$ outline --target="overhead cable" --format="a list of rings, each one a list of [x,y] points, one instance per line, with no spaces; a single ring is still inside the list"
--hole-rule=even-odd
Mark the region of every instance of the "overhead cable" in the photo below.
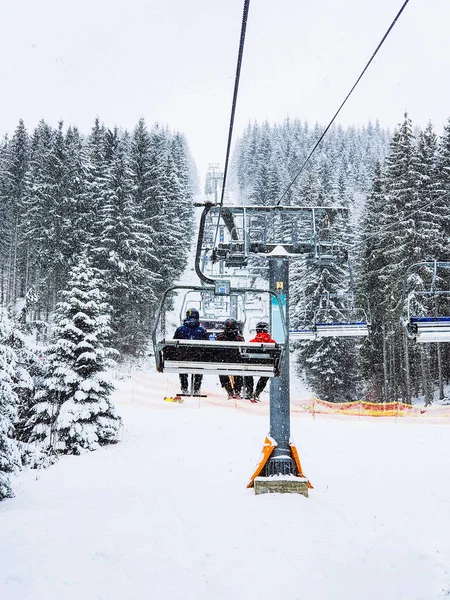
[[[386,32],[360,75],[340,106],[312,149],[303,163],[301,167],[279,199],[276,205],[278,206],[301,174],[315,151],[330,128],[336,118],[352,93],[363,76],[386,39],[408,3],[410,0],[405,0],[405,1]]]
[[[244,0],[243,12],[239,47],[234,89],[229,128],[225,162],[220,203],[219,216],[214,238],[214,248],[216,244],[218,234],[220,215],[224,200],[224,196],[227,176],[229,159],[236,107],[239,85],[245,38],[249,6],[250,0]]]

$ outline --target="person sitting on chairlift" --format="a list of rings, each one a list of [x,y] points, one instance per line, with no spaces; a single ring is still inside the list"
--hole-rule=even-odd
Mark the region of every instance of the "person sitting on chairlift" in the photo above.
[[[257,383],[255,392],[253,394],[254,384],[253,377],[246,377],[246,399],[253,399],[259,402],[259,397],[261,393],[265,388],[269,378],[267,377],[260,377]],[[277,343],[271,337],[269,333],[269,326],[267,322],[262,321],[257,323],[256,328],[257,333],[254,339],[250,340],[250,343],[254,342],[261,343]]]
[[[186,317],[182,325],[177,328],[174,334],[174,339],[207,340],[209,340],[209,335],[206,329],[200,325],[199,318],[199,312],[195,309],[188,309],[186,313]],[[182,394],[188,394],[189,392],[188,375],[180,373],[179,376]],[[203,375],[199,374],[194,374],[193,394],[199,396]],[[195,352],[195,350],[190,350],[190,352]]]
[[[230,318],[224,321],[224,330],[216,336],[216,341],[230,341],[241,342],[245,341],[244,337],[240,334],[238,323],[234,318]],[[243,377],[238,375],[232,376],[219,375],[221,386],[226,390],[229,398],[239,397],[243,386]]]

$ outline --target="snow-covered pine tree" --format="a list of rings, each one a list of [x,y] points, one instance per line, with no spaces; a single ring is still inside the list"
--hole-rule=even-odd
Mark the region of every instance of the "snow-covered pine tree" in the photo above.
[[[13,388],[17,398],[16,415],[14,422],[14,436],[17,441],[17,446],[23,465],[35,467],[47,466],[49,462],[48,457],[38,448],[30,444],[32,427],[28,424],[33,414],[35,392],[39,387],[43,376],[46,363],[41,355],[29,347],[28,341],[21,329],[24,314],[22,313],[18,320],[4,319],[3,342],[14,354],[14,370],[12,376]]]
[[[23,207],[23,218],[20,225],[21,229],[21,237],[28,250],[29,285],[34,285],[39,299],[41,309],[45,310],[45,317],[49,315],[54,294],[54,275],[59,261],[55,260],[54,249],[54,244],[56,240],[55,219],[57,209],[56,204],[54,170],[55,166],[54,147],[54,131],[42,120],[31,136],[31,146],[29,167],[26,174]]]
[[[25,186],[25,176],[28,166],[30,140],[24,125],[21,119],[11,140],[5,147],[0,165],[0,191],[2,208],[1,213],[1,232],[0,255],[1,269],[5,276],[3,277],[4,297],[5,302],[14,302],[18,296],[23,296],[26,290],[27,254],[25,245],[21,243],[20,228],[20,222],[22,218],[24,190]]]
[[[102,223],[102,227],[92,248],[93,263],[102,271],[104,278],[104,289],[108,294],[108,300],[112,308],[112,324],[114,331],[115,346],[124,352],[135,354],[143,350],[148,339],[149,309],[156,306],[156,287],[159,282],[157,262],[153,230],[140,220],[134,197],[135,188],[133,174],[123,145],[116,132],[107,134],[107,152],[109,156],[109,163],[105,171],[102,189],[102,201],[97,220]]]
[[[361,352],[361,369],[366,385],[366,394],[370,401],[378,402],[387,401],[386,386],[387,382],[386,359],[384,352],[383,312],[380,305],[380,298],[382,291],[382,287],[379,277],[380,270],[387,265],[382,248],[380,244],[381,229],[383,222],[384,199],[381,167],[378,162],[375,167],[372,189],[366,200],[360,228],[360,263],[358,292],[362,293],[368,300],[371,322],[371,332],[369,342],[363,345]]]
[[[349,318],[347,310],[349,305],[343,292],[348,292],[350,283],[348,264],[337,257],[327,265],[316,261],[306,263],[294,262],[291,268],[291,322],[293,326],[307,326],[311,323],[302,323],[303,315],[310,317],[315,314],[319,320],[329,321],[337,319],[344,320]],[[356,399],[358,390],[357,360],[355,343],[346,339],[329,337],[314,341],[303,342],[298,345],[299,351],[297,359],[298,372],[305,376],[306,380],[317,395],[325,400],[335,402]],[[305,206],[314,206],[328,204],[323,198],[323,192],[318,175],[319,167],[311,165],[300,185]],[[351,232],[347,217],[338,215],[328,223],[328,229],[323,230],[321,236],[324,240],[340,242],[345,250],[352,243]],[[339,204],[345,207],[349,203],[345,197]]]
[[[17,413],[18,398],[14,388],[14,379],[16,372],[17,357],[15,351],[7,343],[11,327],[9,319],[4,309],[0,309],[0,500],[13,496],[9,475],[15,471],[21,466],[19,453],[14,435],[14,424]]]
[[[168,132],[156,124],[150,134],[151,142],[148,165],[149,186],[143,207],[145,224],[152,228],[155,233],[154,244],[159,266],[158,273],[161,278],[161,283],[158,287],[157,296],[161,296],[164,290],[176,281],[185,267],[190,241],[183,232],[182,216],[180,215],[179,206],[182,199],[183,190],[175,171],[175,164],[170,152],[170,138]]]
[[[450,250],[448,242],[450,238],[450,117],[444,127],[444,131],[438,142],[437,157],[437,177],[438,185],[437,190],[438,196],[435,202],[436,209],[439,215],[442,224],[443,238],[445,242],[439,255],[439,259],[445,261],[450,261]],[[438,357],[440,354],[440,362],[439,371],[441,372],[440,395],[443,398],[443,390],[442,379],[450,380],[450,350],[447,343],[438,345]]]
[[[117,440],[121,420],[110,400],[112,386],[105,371],[112,366],[112,356],[118,354],[108,346],[111,333],[109,307],[105,301],[106,296],[102,289],[101,273],[91,265],[86,256],[82,256],[70,272],[67,289],[60,293],[61,299],[57,305],[54,317],[55,324],[54,341],[48,350],[49,371],[44,379],[42,389],[38,391],[32,422],[34,428],[32,437],[52,446],[55,451],[66,454],[78,454],[83,450],[93,450]]]
[[[41,354],[29,347],[26,336],[22,332],[18,323],[11,323],[6,341],[7,345],[15,351],[17,359],[13,381],[18,399],[17,410],[17,417],[15,423],[15,436],[19,442],[28,443],[31,437],[31,430],[29,426],[29,421],[33,413],[35,391],[39,386],[39,382],[44,375],[45,363]],[[20,449],[23,455],[24,450],[21,446]]]
[[[358,390],[357,365],[354,341],[343,338],[328,337],[313,341],[299,343],[298,369],[299,373],[304,375],[309,385],[320,398],[332,402],[342,402],[356,399]],[[344,306],[343,299],[334,295],[343,290],[343,278],[342,267],[338,264],[326,266],[314,263],[305,266],[306,287],[305,291],[306,313],[316,312],[319,321],[328,322],[341,318],[348,318],[343,311]]]
[[[70,241],[69,247],[64,249],[65,259],[69,265],[72,256],[80,254],[87,241],[92,221],[87,227],[86,218],[87,207],[85,203],[85,184],[86,180],[85,169],[83,162],[83,151],[81,135],[76,127],[69,127],[64,137],[63,145],[64,157],[64,166],[62,192],[63,198],[64,216],[63,233]]]
[[[446,239],[444,235],[445,228],[444,224],[445,218],[441,213],[439,202],[439,187],[437,171],[437,137],[433,130],[431,123],[424,130],[420,132],[418,138],[418,198],[414,216],[416,225],[415,230],[415,245],[421,249],[421,256],[423,261],[434,261],[446,253]],[[432,345],[422,345],[419,350],[420,369],[422,373],[422,385],[426,405],[433,403],[433,388],[432,363],[435,359],[436,349],[440,355],[440,349]],[[427,268],[424,274],[425,282],[420,277],[424,268],[416,270],[414,286],[415,290],[429,289],[433,272],[433,268]],[[423,295],[419,315],[434,315],[437,309],[436,298]],[[443,385],[442,380],[439,386],[442,390]],[[438,360],[440,363],[442,357],[438,356]],[[441,371],[438,378],[442,379]],[[437,282],[438,287],[441,282]]]
[[[193,158],[190,153],[187,141],[184,135],[179,132],[175,132],[171,141],[171,146],[170,150],[172,155],[175,167],[175,172],[182,187],[182,196],[183,200],[181,208],[183,212],[183,220],[191,232],[195,222],[192,212],[192,199],[193,195],[199,186],[197,169]]]
[[[437,178],[438,184],[437,189],[438,197],[436,205],[443,223],[444,235],[444,239],[448,240],[450,236],[450,117],[444,128],[443,136],[439,139],[437,153]],[[447,243],[440,256],[442,260],[449,260],[450,254]]]
[[[415,218],[418,202],[419,160],[410,118],[405,113],[405,118],[393,135],[384,173],[385,205],[380,239],[385,265],[380,271],[380,281],[382,288],[379,294],[385,332],[389,336],[390,392],[392,398],[397,398],[399,389],[404,402],[411,403],[410,354],[412,350],[407,343],[406,336],[400,321],[403,310],[402,300],[405,278],[408,267],[421,260],[423,249],[415,244],[416,238],[416,223]]]
[[[78,227],[85,233],[87,248],[91,248],[96,243],[98,236],[103,229],[103,225],[99,216],[99,209],[102,204],[102,199],[105,193],[105,181],[107,165],[105,145],[106,130],[97,117],[85,144],[82,148],[82,160],[84,175],[84,185],[83,192],[80,203],[80,210]]]

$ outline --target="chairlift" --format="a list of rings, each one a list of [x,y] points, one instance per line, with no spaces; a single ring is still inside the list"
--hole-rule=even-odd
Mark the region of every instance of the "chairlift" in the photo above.
[[[215,288],[188,286],[179,286],[170,288],[165,291],[159,308],[155,317],[155,323],[152,333],[152,337],[157,371],[163,373],[212,374],[273,377],[278,376],[284,349],[283,344],[271,343],[247,342],[235,342],[208,340],[177,340],[164,338],[157,342],[157,336],[159,331],[165,332],[165,325],[162,321],[162,317],[165,313],[164,308],[168,300],[168,296],[179,290],[194,291],[198,292],[206,291],[214,293]],[[287,333],[285,321],[281,303],[277,293],[267,290],[252,290],[264,294],[269,294],[277,300],[279,306],[284,332]],[[230,294],[244,294],[245,290],[230,288]]]
[[[318,295],[319,301],[325,300],[325,305],[315,310],[313,318],[309,324],[297,329],[290,331],[290,340],[303,341],[320,339],[330,337],[367,337],[369,334],[370,324],[367,315],[369,311],[359,306],[355,306],[353,293],[349,292],[340,292],[330,294],[330,293]],[[331,300],[337,298],[341,299],[341,306],[337,307],[331,306]]]
[[[450,317],[411,317],[406,327],[408,337],[420,343],[437,342],[446,342],[450,341]]]
[[[355,305],[354,294],[351,292],[340,292],[336,293],[329,293],[321,295],[325,300],[325,305],[316,310],[314,318],[315,331],[318,339],[329,337],[367,337],[369,334],[369,320],[367,316],[368,310]],[[340,299],[340,306],[334,308],[331,304],[332,299]]]
[[[406,296],[405,304],[406,316],[402,317],[401,321],[405,328],[407,337],[419,343],[442,342],[450,342],[450,289],[444,289],[450,287],[450,262],[434,261],[426,261],[411,265],[406,272],[403,294],[405,298],[408,283],[413,280],[413,287]],[[429,286],[424,286],[424,278],[421,273],[424,269],[426,278],[431,276]],[[418,279],[421,283],[419,288]]]
[[[316,339],[316,333],[314,327],[309,328],[305,326],[305,328],[295,329],[289,330],[290,341],[310,341]]]

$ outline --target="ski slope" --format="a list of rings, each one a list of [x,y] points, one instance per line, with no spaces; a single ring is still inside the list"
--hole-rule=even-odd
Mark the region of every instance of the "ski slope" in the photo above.
[[[245,487],[258,459],[268,426],[268,394],[259,405],[225,400],[213,376],[205,379],[205,388],[211,393],[207,399],[189,399],[184,404],[165,403],[161,397],[177,390],[176,378],[144,371],[133,371],[117,383],[114,400],[125,421],[120,443],[84,455],[62,457],[57,464],[45,471],[24,471],[14,481],[17,497],[0,503],[0,598],[6,600],[129,600],[138,599],[215,600],[279,598],[285,600],[436,600],[450,597],[450,538],[447,527],[450,513],[450,476],[447,468],[449,429],[445,422],[429,424],[412,420],[340,418],[293,413],[292,430],[306,474],[315,486],[308,499],[297,495],[256,495]]]

